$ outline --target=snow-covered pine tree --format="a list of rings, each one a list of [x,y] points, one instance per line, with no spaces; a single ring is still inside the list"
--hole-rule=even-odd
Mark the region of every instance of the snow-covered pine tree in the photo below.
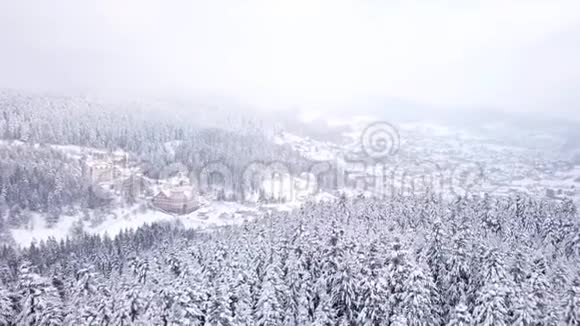
[[[224,281],[219,282],[211,287],[214,291],[211,295],[209,304],[205,320],[205,325],[210,326],[227,326],[234,325],[232,323],[233,315],[231,309],[231,305],[229,301],[229,290],[226,286]]]
[[[423,272],[417,265],[410,274],[404,284],[402,295],[402,301],[399,308],[400,312],[407,320],[409,326],[418,326],[439,325],[441,321],[439,316],[435,314],[436,309],[432,294],[432,290],[434,287],[432,279]]]
[[[448,244],[448,235],[444,224],[439,219],[433,222],[433,228],[429,245],[427,251],[427,263],[432,271],[434,280],[440,286],[442,283],[444,271],[446,270],[446,264],[448,253],[447,242]]]
[[[289,325],[308,325],[312,322],[312,318],[310,312],[310,307],[311,307],[306,289],[306,285],[302,285],[298,294],[298,300],[297,305],[298,303],[296,319],[292,321]]]
[[[391,314],[397,312],[404,298],[404,291],[405,283],[412,271],[412,266],[409,260],[409,253],[403,249],[403,244],[401,243],[399,238],[395,238],[392,245],[386,265],[385,271],[386,273],[385,277],[386,283],[387,296],[389,311]]]
[[[396,315],[392,315],[390,319],[390,326],[408,326],[408,322],[407,318],[401,315],[394,314]]]
[[[204,319],[208,309],[210,292],[211,288],[208,287],[209,282],[203,273],[196,271],[191,275],[188,274],[180,263],[181,272],[179,277],[169,284],[175,289],[174,297],[171,301],[173,304],[170,324],[183,325],[203,325]]]
[[[374,278],[369,275],[363,275],[358,287],[360,292],[357,306],[360,310],[357,319],[357,324],[365,326],[376,326],[381,324],[384,320],[388,318],[390,311],[387,298],[387,292],[385,288],[385,281],[381,278]]]
[[[312,326],[334,326],[337,320],[336,312],[333,306],[333,302],[332,298],[326,291],[324,286],[318,286],[319,291],[318,294],[319,301],[318,305],[315,310],[313,319]],[[322,278],[317,283],[325,282]]]
[[[1,284],[0,289],[0,325],[5,326],[12,325],[13,318],[15,313],[13,303],[8,288]]]
[[[535,312],[534,320],[538,323],[546,325],[555,325],[557,322],[557,312],[556,308],[558,304],[554,302],[555,297],[548,280],[547,273],[547,268],[546,261],[541,257],[534,259],[531,276],[529,282],[529,287],[534,305],[534,314]]]
[[[475,295],[475,307],[473,313],[473,320],[475,325],[509,325],[508,317],[510,308],[507,299],[513,291],[512,284],[507,276],[504,259],[504,254],[497,248],[486,248],[483,246],[483,256],[481,260],[482,266],[478,280],[478,282],[481,286]]]
[[[266,270],[266,274],[262,284],[259,298],[256,307],[255,314],[256,324],[260,326],[270,326],[279,325],[283,320],[284,313],[283,312],[284,307],[279,294],[282,291],[281,286],[280,271],[275,261],[270,263]]]
[[[472,259],[467,237],[468,231],[461,228],[454,236],[452,245],[449,251],[450,255],[446,262],[446,269],[442,276],[439,288],[444,306],[443,313],[445,316],[458,305],[460,299],[464,296],[468,294],[468,290],[471,282],[472,273],[470,264]]]
[[[355,305],[356,301],[356,282],[348,264],[344,262],[341,262],[337,272],[333,278],[331,288],[331,294],[334,305],[334,308],[337,314],[337,317],[342,318],[349,323],[355,322],[356,316],[356,309]]]
[[[571,326],[576,326],[580,325],[580,275],[577,275],[573,281],[566,295],[565,303],[563,309],[563,316],[562,321],[564,325]]]
[[[146,315],[147,311],[147,307],[145,303],[147,300],[144,298],[145,294],[142,288],[134,284],[124,284],[114,295],[112,325],[118,326],[123,325],[128,325],[136,323],[140,321],[142,316]]]
[[[302,314],[304,318],[304,309],[308,314],[308,302],[304,288],[304,280],[306,277],[306,272],[301,263],[301,250],[293,250],[289,255],[285,265],[286,275],[285,282],[288,286],[289,293],[288,294],[288,308],[285,313],[286,315],[285,319],[288,324],[297,324],[300,319],[298,315]]]
[[[174,306],[175,299],[176,297],[175,290],[166,284],[164,284],[158,292],[153,296],[153,300],[150,304],[149,308],[146,313],[141,320],[145,320],[152,324],[162,326],[168,326],[172,317],[173,313],[172,309]],[[158,290],[156,287],[154,290]]]
[[[512,321],[511,325],[516,326],[530,326],[542,324],[536,318],[535,304],[534,299],[528,286],[527,283],[522,284],[520,289],[517,290],[514,296],[514,302],[512,316]]]
[[[95,300],[96,308],[96,313],[94,319],[90,321],[97,325],[109,325],[113,323],[115,315],[115,303],[113,298],[109,290],[105,288],[101,289],[102,294]]]
[[[472,320],[471,315],[467,306],[465,296],[463,296],[452,312],[449,320],[446,326],[472,326]]]
[[[252,296],[249,283],[248,285],[243,281],[238,281],[235,291],[236,301],[234,305],[234,315],[233,324],[243,326],[250,326],[254,325],[253,314],[253,305]]]
[[[529,261],[528,257],[524,253],[520,248],[516,248],[509,271],[510,274],[515,284],[523,284],[528,277],[530,272]]]
[[[492,282],[485,285],[478,291],[473,316],[474,325],[479,326],[504,326],[509,325],[508,314],[508,310],[506,306],[506,296],[507,290],[504,285],[498,282]]]
[[[19,287],[21,300],[20,305],[20,312],[16,318],[16,324],[23,325],[57,326],[63,323],[64,317],[63,304],[59,296],[57,291],[50,282],[33,271],[30,263],[25,263],[20,267]]]

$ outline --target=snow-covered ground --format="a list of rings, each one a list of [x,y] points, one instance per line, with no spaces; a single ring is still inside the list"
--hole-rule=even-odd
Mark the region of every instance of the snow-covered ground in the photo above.
[[[31,221],[25,226],[10,230],[17,245],[25,247],[32,243],[53,238],[59,241],[73,235],[75,229],[80,229],[89,234],[94,234],[114,236],[125,230],[133,230],[145,225],[163,222],[178,223],[186,228],[199,229],[239,224],[263,217],[265,214],[284,211],[288,212],[299,208],[305,200],[322,201],[333,201],[338,197],[324,192],[298,198],[301,200],[295,200],[282,203],[251,203],[243,204],[236,202],[212,201],[203,201],[203,205],[198,210],[186,215],[174,215],[151,209],[139,204],[130,207],[118,208],[104,214],[104,220],[100,223],[92,225],[96,212],[90,211],[88,220],[81,212],[72,216],[62,215],[57,224],[50,227],[46,224],[45,216],[36,213],[32,214]]]
[[[248,206],[232,202],[213,202],[188,215],[177,216],[150,209],[141,209],[137,206],[116,209],[106,215],[103,222],[93,226],[90,221],[94,216],[85,221],[82,213],[72,216],[61,216],[58,223],[52,227],[48,227],[43,216],[39,214],[32,214],[31,222],[23,228],[11,229],[12,235],[17,244],[21,246],[27,246],[36,241],[46,240],[51,237],[55,239],[60,240],[72,235],[73,230],[82,226],[82,230],[89,234],[106,234],[114,236],[124,230],[135,229],[141,226],[158,222],[178,222],[187,228],[200,228],[236,224],[251,220],[262,215],[263,211],[259,210],[257,206]],[[272,205],[270,209],[278,209],[277,205]],[[280,205],[280,210],[284,210],[286,206]]]
[[[15,229],[11,229],[12,235],[17,244],[21,246],[28,246],[34,241],[47,240],[45,239],[52,238],[59,240],[64,239],[69,233],[73,226],[74,222],[80,219],[80,215],[74,216],[62,216],[58,224],[50,228],[46,226],[46,221],[44,215],[33,213],[31,216],[31,221],[24,227]]]

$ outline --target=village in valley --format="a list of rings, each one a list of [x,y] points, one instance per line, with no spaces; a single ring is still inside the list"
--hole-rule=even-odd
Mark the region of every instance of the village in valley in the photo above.
[[[111,153],[99,151],[90,153],[85,153],[81,159],[84,176],[101,198],[113,201],[122,201],[133,203],[145,201],[150,207],[169,214],[183,215],[191,213],[200,207],[199,195],[187,175],[182,173],[163,179],[152,180],[144,175],[138,162],[130,160],[130,155],[122,151],[116,151]]]
[[[337,198],[338,193],[318,193],[315,180],[286,174],[278,175],[263,171],[259,171],[248,188],[235,193],[230,189],[225,189],[225,184],[213,184],[209,187],[200,187],[198,183],[199,171],[188,171],[182,166],[168,166],[166,170],[154,177],[148,175],[148,165],[136,156],[121,150],[108,150],[72,145],[49,145],[31,144],[35,148],[46,147],[61,153],[79,167],[70,173],[81,176],[90,190],[90,200],[95,204],[88,207],[72,207],[64,212],[55,224],[47,222],[46,213],[40,212],[26,212],[30,217],[27,222],[10,230],[16,244],[24,246],[51,238],[61,240],[76,234],[107,234],[112,236],[130,229],[135,229],[146,224],[161,223],[176,223],[186,228],[205,229],[227,225],[239,224],[278,212],[289,212],[295,209],[308,199],[321,200],[332,200]],[[3,146],[21,147],[31,145],[18,141],[10,141]]]
[[[486,193],[500,196],[527,195],[547,198],[560,201],[571,200],[580,204],[580,154],[563,156],[560,150],[564,143],[562,139],[531,130],[528,137],[516,139],[507,136],[500,143],[493,135],[501,132],[508,133],[500,127],[491,125],[481,130],[470,130],[466,128],[449,127],[432,123],[413,122],[396,124],[400,143],[397,154],[389,157],[377,167],[385,166],[388,173],[376,169],[375,164],[360,156],[360,136],[370,121],[363,119],[353,122],[345,122],[352,131],[344,134],[346,145],[341,146],[327,141],[320,141],[307,137],[301,137],[288,133],[283,133],[276,138],[279,144],[287,144],[307,157],[315,161],[333,160],[339,163],[351,179],[344,182],[354,184],[361,179],[368,190],[378,191],[381,195],[402,189],[407,193],[416,192],[418,186],[429,180],[442,182],[444,195],[458,195],[449,191],[454,184],[463,180],[450,180],[461,176],[457,172],[465,172],[475,178],[470,190],[474,193]],[[387,178],[386,183],[377,182],[378,178]]]
[[[48,225],[41,213],[27,225],[11,231],[18,243],[26,245],[33,241],[53,237],[62,239],[77,230],[98,234],[114,234],[146,224],[161,222],[179,223],[189,228],[202,228],[243,223],[279,211],[292,211],[307,200],[319,201],[334,200],[343,195],[389,196],[397,192],[412,194],[422,190],[416,187],[436,173],[443,174],[444,196],[456,196],[449,188],[454,181],[447,178],[457,164],[467,163],[467,168],[482,167],[468,173],[479,172],[476,187],[471,190],[498,195],[524,194],[554,199],[579,201],[580,165],[560,159],[555,159],[547,152],[543,155],[534,155],[535,150],[529,147],[494,143],[483,137],[433,125],[403,124],[398,126],[401,139],[400,149],[396,156],[390,157],[385,165],[396,173],[392,175],[377,174],[374,164],[362,166],[355,150],[361,145],[355,143],[361,130],[355,128],[345,135],[345,143],[318,140],[284,131],[275,136],[275,142],[281,146],[288,146],[311,162],[331,162],[338,169],[336,177],[344,177],[343,186],[335,189],[321,189],[316,176],[283,174],[279,179],[273,178],[271,171],[265,172],[262,179],[252,181],[251,189],[238,190],[239,194],[233,194],[218,183],[209,187],[199,187],[199,171],[189,171],[171,166],[154,178],[149,175],[147,163],[127,152],[119,150],[115,151],[68,145],[49,145],[79,164],[81,176],[91,188],[91,192],[99,203],[95,209],[86,209],[61,217],[58,225]],[[381,184],[378,180],[386,178]]]

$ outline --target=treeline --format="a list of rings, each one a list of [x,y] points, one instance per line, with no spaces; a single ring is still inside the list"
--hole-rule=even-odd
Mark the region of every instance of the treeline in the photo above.
[[[13,139],[30,143],[75,145],[98,148],[119,149],[137,153],[147,150],[152,145],[156,145],[175,140],[186,139],[200,129],[219,126],[235,132],[260,135],[265,127],[252,118],[225,112],[219,109],[206,107],[202,104],[150,101],[108,100],[77,96],[58,96],[35,94],[28,94],[4,90],[0,90],[0,136],[5,139]]]
[[[15,325],[321,325],[578,325],[580,321],[580,226],[575,206],[569,202],[557,202],[518,197],[502,199],[486,197],[461,198],[452,202],[440,202],[429,196],[412,198],[400,197],[387,201],[364,198],[343,198],[334,202],[308,203],[294,213],[281,213],[243,225],[196,232],[170,226],[153,225],[114,237],[84,236],[60,242],[49,240],[25,249],[5,248],[0,254],[0,324]]]

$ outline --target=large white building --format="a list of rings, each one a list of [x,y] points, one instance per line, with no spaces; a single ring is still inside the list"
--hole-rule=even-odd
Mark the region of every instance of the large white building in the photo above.
[[[88,180],[94,184],[106,183],[111,182],[115,179],[120,177],[128,167],[128,155],[121,151],[116,151],[112,153],[100,152],[91,153],[89,156],[82,159],[83,167],[83,174]]]
[[[112,181],[115,175],[115,167],[111,162],[98,160],[88,160],[84,162],[83,169],[83,173],[85,177],[89,179],[90,182],[97,184],[97,183],[108,182]]]

